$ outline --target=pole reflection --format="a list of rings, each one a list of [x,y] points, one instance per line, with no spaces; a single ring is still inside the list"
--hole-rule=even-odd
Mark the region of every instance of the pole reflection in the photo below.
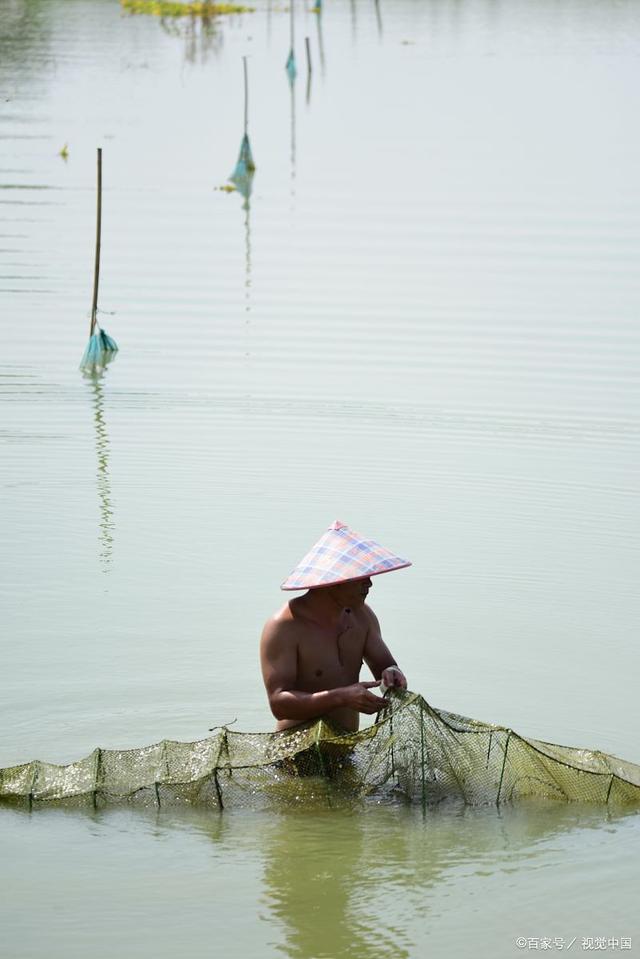
[[[110,446],[104,411],[104,402],[102,374],[94,373],[84,375],[92,394],[92,401],[97,461],[96,480],[100,517],[98,534],[100,546],[99,559],[103,571],[108,572],[111,568],[113,557],[113,547],[115,526],[109,472],[109,460]]]

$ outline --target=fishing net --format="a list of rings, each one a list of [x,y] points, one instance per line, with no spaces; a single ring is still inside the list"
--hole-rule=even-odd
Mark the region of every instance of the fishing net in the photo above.
[[[262,809],[309,805],[334,805],[372,800],[432,804],[451,799],[470,804],[503,803],[530,797],[612,804],[640,804],[640,767],[600,752],[554,745],[522,737],[510,729],[476,721],[431,707],[419,694],[396,690],[374,725],[348,735],[322,719],[281,733],[241,733],[222,726],[213,736],[194,743],[164,741],[144,748],[125,750],[96,749],[88,758],[63,766],[38,761],[0,770],[0,800],[35,805],[43,803],[86,804],[98,807],[116,803],[204,805],[221,809],[238,807]]]

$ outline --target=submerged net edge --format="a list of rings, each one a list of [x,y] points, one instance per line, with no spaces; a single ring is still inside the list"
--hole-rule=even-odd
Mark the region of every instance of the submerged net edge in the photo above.
[[[346,735],[323,719],[280,733],[239,733],[222,726],[213,737],[186,743],[167,739],[140,749],[116,750],[96,749],[85,758],[64,766],[36,761],[0,770],[0,802],[92,804],[96,808],[121,802],[147,805],[182,804],[214,807],[275,808],[321,802],[328,805],[370,797],[433,804],[449,798],[469,804],[503,803],[532,797],[606,804],[640,804],[640,767],[598,751],[564,747],[523,737],[509,729],[433,708],[418,693],[398,692],[391,695],[389,706],[373,725]]]

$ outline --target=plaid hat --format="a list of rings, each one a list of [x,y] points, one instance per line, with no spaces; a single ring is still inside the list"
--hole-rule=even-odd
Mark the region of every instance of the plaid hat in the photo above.
[[[410,566],[410,562],[395,555],[374,541],[364,538],[340,521],[336,520],[300,562],[281,586],[281,590],[296,590],[317,588],[373,576]]]

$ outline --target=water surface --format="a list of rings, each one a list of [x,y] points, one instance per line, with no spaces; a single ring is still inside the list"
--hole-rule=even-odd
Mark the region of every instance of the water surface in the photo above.
[[[415,561],[411,569],[376,580],[371,598],[389,644],[417,690],[434,704],[553,741],[601,748],[640,762],[637,646],[640,237],[638,102],[639,9],[632,1],[324,0],[322,17],[296,5],[297,81],[291,90],[284,68],[289,42],[289,12],[262,1],[255,13],[218,22],[213,31],[122,14],[114,0],[8,0],[0,9],[0,259],[3,692],[0,766],[36,758],[67,762],[94,749],[202,737],[211,726],[237,718],[240,729],[271,728],[255,654],[260,625],[280,601],[277,584],[337,516]],[[425,822],[409,811],[373,809],[353,817],[158,816],[121,811],[100,815],[2,811],[4,942],[12,957],[39,953],[162,956],[184,947],[298,956],[472,954],[516,955],[516,936],[638,936],[634,889],[637,820],[588,809],[445,812]],[[122,349],[101,380],[84,379],[77,368],[87,337],[93,263],[95,148],[105,153],[101,319]],[[243,136],[242,55],[250,57],[250,136],[257,165],[250,204],[224,191]],[[303,43],[308,34],[314,68],[308,86]]]

